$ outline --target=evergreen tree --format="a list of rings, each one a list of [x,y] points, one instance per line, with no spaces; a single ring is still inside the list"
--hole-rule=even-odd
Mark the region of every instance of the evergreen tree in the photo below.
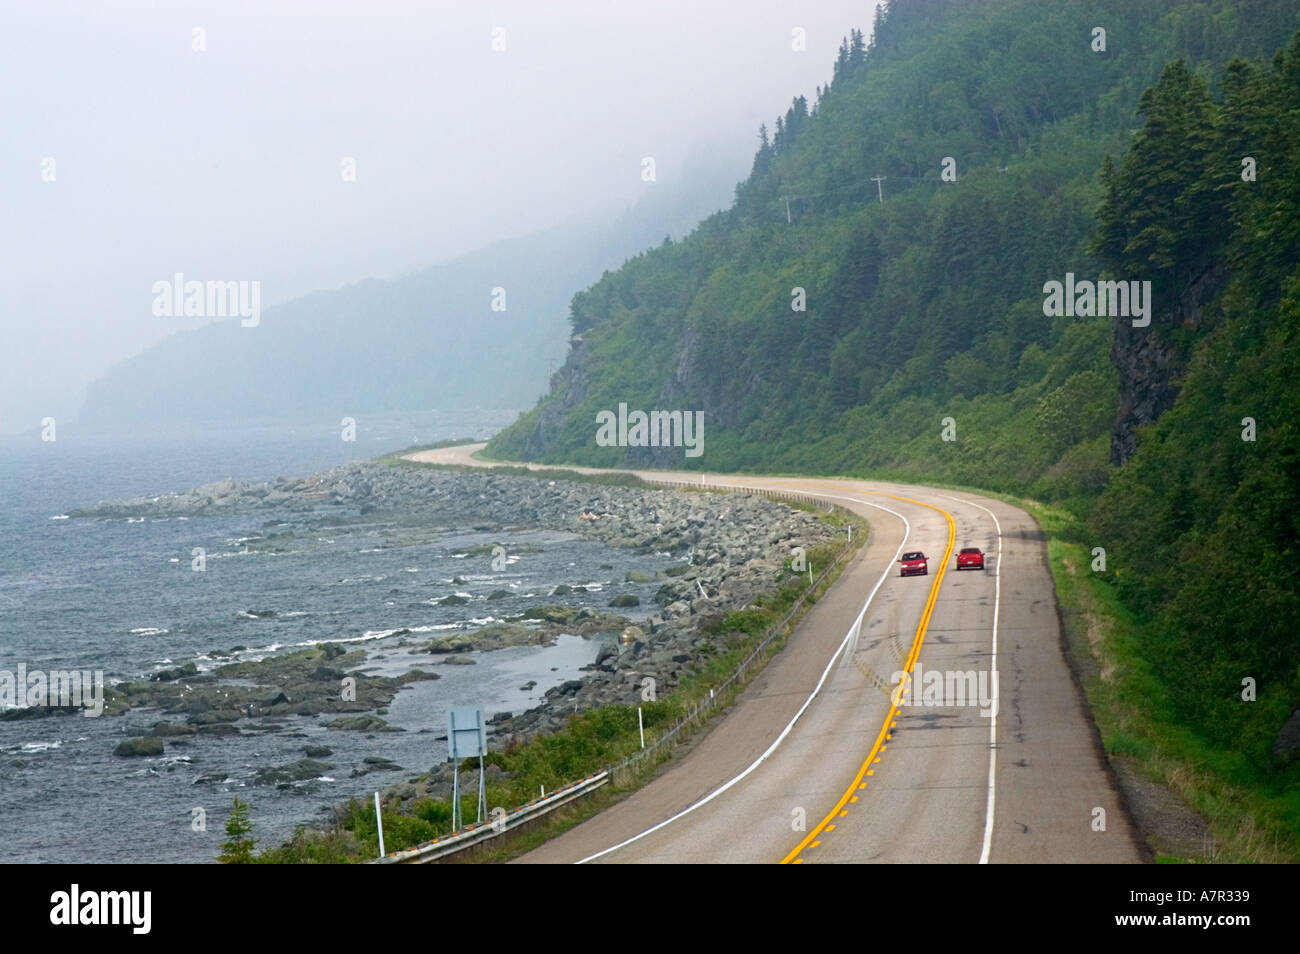
[[[220,864],[247,864],[253,861],[253,851],[256,841],[248,837],[253,830],[249,814],[249,805],[240,801],[236,795],[231,813],[225,825],[225,830],[230,839],[221,844]]]
[[[863,33],[856,29],[851,29],[850,36],[848,63],[850,73],[855,76],[859,74],[865,61],[866,49]]]
[[[1167,302],[1192,282],[1206,267],[1221,242],[1227,217],[1226,200],[1207,175],[1215,141],[1215,108],[1204,80],[1189,71],[1181,58],[1165,68],[1158,83],[1142,95],[1139,109],[1146,121],[1119,167],[1107,158],[1101,173],[1106,197],[1097,215],[1098,226],[1090,249],[1120,278],[1151,280],[1158,299]]]

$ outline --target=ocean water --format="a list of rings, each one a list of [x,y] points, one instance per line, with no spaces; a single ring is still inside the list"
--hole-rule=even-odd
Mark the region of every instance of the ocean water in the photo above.
[[[163,757],[122,759],[111,752],[123,738],[144,734],[164,716],[153,710],[90,719],[80,715],[0,721],[0,843],[5,861],[206,862],[216,858],[232,797],[250,802],[259,845],[278,844],[300,824],[321,818],[331,804],[422,773],[445,758],[445,711],[450,705],[482,705],[489,713],[529,709],[550,686],[577,676],[598,650],[594,641],[564,636],[552,647],[518,647],[473,654],[477,665],[436,665],[437,657],[412,655],[401,643],[477,626],[539,604],[559,583],[592,585],[562,602],[602,609],[617,593],[634,592],[649,604],[654,585],[622,583],[627,569],[667,566],[669,557],[635,556],[555,531],[529,531],[512,537],[408,525],[390,515],[338,525],[325,511],[180,518],[67,518],[67,511],[104,500],[178,491],[227,477],[256,481],[315,473],[341,463],[452,437],[485,437],[514,418],[510,413],[431,414],[366,419],[355,443],[343,442],[333,422],[197,429],[185,432],[116,434],[61,426],[53,443],[36,435],[0,441],[0,670],[103,670],[109,684],[191,662],[203,669],[222,664],[210,651],[244,647],[233,658],[256,659],[329,640],[367,648],[370,672],[393,676],[412,666],[439,672],[441,679],[401,689],[384,718],[403,732],[367,734],[325,729],[329,717],[292,717],[277,731],[170,739]],[[306,744],[331,747],[327,774],[283,789],[252,784],[255,771],[300,760]],[[467,554],[473,546],[504,542],[513,562],[501,573]],[[358,775],[368,755],[390,759],[401,768]],[[207,570],[194,573],[189,562],[194,546],[206,550]],[[452,592],[468,600],[464,605],[435,605]],[[486,594],[502,588],[512,595],[489,602]],[[201,808],[207,831],[193,830]]]

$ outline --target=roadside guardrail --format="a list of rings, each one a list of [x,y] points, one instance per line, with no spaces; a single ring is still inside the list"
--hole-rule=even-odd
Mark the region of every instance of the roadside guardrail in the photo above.
[[[492,820],[470,824],[457,832],[410,849],[389,854],[375,863],[383,864],[416,864],[429,863],[487,841],[530,822],[577,798],[596,790],[609,782],[609,772],[603,771],[566,785],[546,796],[530,802]]]

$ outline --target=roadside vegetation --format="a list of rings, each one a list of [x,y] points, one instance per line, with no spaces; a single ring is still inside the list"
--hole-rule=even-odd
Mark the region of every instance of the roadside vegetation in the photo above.
[[[1207,822],[1210,836],[1200,847],[1168,843],[1157,821],[1147,833],[1159,862],[1300,863],[1300,763],[1285,765],[1233,742],[1217,743],[1187,723],[1173,693],[1149,659],[1149,632],[1122,600],[1113,575],[1093,570],[1092,535],[1084,524],[1067,511],[1034,502],[1012,500],[1035,516],[1049,537],[1048,551],[1067,641],[1107,754],[1113,762],[1128,762],[1145,777],[1168,788]],[[1237,699],[1240,706],[1258,705]],[[1138,809],[1139,822],[1148,813]]]

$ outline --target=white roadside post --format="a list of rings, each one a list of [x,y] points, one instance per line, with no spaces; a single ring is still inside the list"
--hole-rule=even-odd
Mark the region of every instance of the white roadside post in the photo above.
[[[485,789],[483,750],[480,748],[479,759],[479,787],[477,817],[477,822],[482,823],[487,816]]]
[[[385,855],[384,840],[382,826],[382,821],[380,801],[380,796],[378,790],[374,794],[375,807],[377,824],[379,849],[379,857],[382,859]]]
[[[641,749],[645,749],[644,733],[642,713],[642,709],[638,705],[638,724],[640,735],[640,745]]]

